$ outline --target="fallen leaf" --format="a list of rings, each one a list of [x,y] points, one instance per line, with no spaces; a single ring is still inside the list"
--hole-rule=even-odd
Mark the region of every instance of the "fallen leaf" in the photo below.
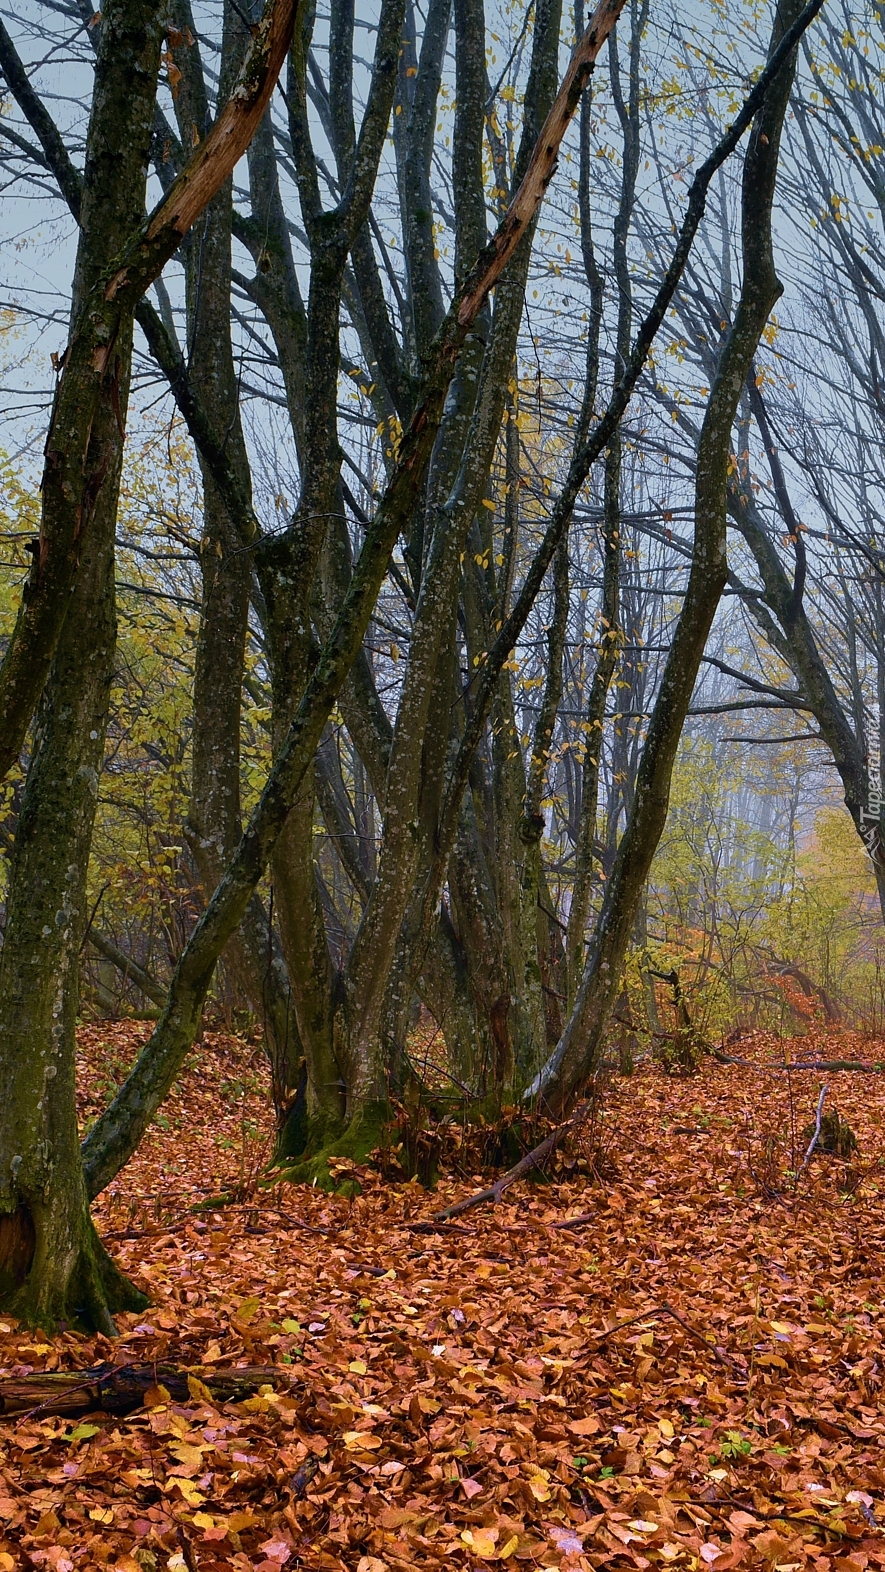
[[[374,1432],[368,1431],[351,1431],[345,1433],[343,1439],[348,1450],[355,1451],[366,1451],[380,1448],[383,1444],[382,1438]]]

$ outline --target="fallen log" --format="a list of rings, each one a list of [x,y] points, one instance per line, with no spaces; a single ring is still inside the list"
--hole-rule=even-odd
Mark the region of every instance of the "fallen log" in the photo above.
[[[206,1370],[153,1362],[113,1366],[106,1363],[83,1370],[60,1372],[37,1372],[0,1381],[0,1415],[29,1414],[72,1416],[95,1412],[123,1415],[143,1406],[148,1393],[162,1386],[173,1401],[193,1401],[205,1396],[204,1387],[216,1402],[238,1401],[251,1395],[264,1385],[280,1384],[283,1373],[279,1368],[258,1366]]]
[[[714,1047],[710,1050],[714,1058],[721,1063],[747,1067],[765,1073],[786,1073],[804,1071],[820,1071],[831,1072],[844,1071],[872,1075],[882,1075],[885,1071],[882,1060],[872,1063],[850,1059],[799,1060],[794,1062],[776,1063],[758,1063],[748,1059],[728,1054],[723,1049]]]

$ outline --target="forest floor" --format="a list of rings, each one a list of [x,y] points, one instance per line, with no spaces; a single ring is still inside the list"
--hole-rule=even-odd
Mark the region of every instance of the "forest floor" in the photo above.
[[[239,1363],[279,1366],[275,1386],[242,1403],[155,1401],[125,1418],[60,1419],[37,1413],[0,1425],[0,1568],[118,1568],[118,1572],[323,1569],[368,1572],[509,1565],[573,1572],[590,1567],[768,1568],[848,1572],[885,1566],[885,1415],[882,1338],[885,1321],[885,1078],[848,1073],[768,1073],[783,1051],[877,1060],[884,1046],[833,1033],[784,1044],[758,1035],[735,1048],[753,1067],[706,1062],[697,1077],[676,1081],[649,1067],[611,1085],[607,1116],[588,1138],[605,1183],[578,1168],[546,1185],[518,1183],[501,1202],[427,1232],[434,1212],[475,1188],[481,1177],[442,1181],[435,1193],[375,1181],[353,1200],[282,1185],[236,1205],[191,1211],[222,1190],[255,1181],[270,1142],[263,1063],[247,1044],[210,1033],[137,1156],[95,1208],[100,1232],[153,1302],[143,1316],[122,1316],[118,1343],[68,1332],[46,1337],[0,1321],[0,1377],[113,1362],[173,1361],[207,1370]],[[101,1105],[145,1032],[141,1025],[103,1023],[83,1029],[83,1114]],[[854,1162],[816,1155],[795,1183],[821,1086],[860,1140]]]

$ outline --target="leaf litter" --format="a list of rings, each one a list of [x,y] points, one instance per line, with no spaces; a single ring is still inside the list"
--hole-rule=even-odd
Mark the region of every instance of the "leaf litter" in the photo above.
[[[820,1073],[764,1074],[790,1046],[760,1035],[740,1045],[748,1066],[705,1062],[699,1076],[679,1082],[648,1066],[610,1087],[605,1121],[609,1178],[595,1183],[568,1150],[552,1183],[517,1185],[499,1205],[470,1212],[457,1227],[434,1224],[434,1214],[489,1178],[442,1180],[434,1194],[363,1171],[363,1192],[351,1200],[284,1184],[249,1195],[272,1139],[265,1072],[252,1044],[209,1033],[137,1155],[95,1206],[98,1226],[121,1263],[152,1297],[147,1313],[121,1317],[118,1342],[68,1331],[47,1335],[0,1321],[0,1378],[101,1363],[176,1363],[193,1371],[188,1402],[174,1402],[159,1381],[135,1414],[70,1420],[32,1412],[0,1428],[0,1572],[16,1568],[268,1572],[295,1568],[373,1572],[501,1565],[573,1572],[598,1567],[859,1572],[885,1566],[885,1409],[882,1401],[884,1104],[882,1079],[827,1071],[828,1095],[859,1136],[860,1157],[853,1168],[821,1155],[795,1182],[796,1152],[822,1083]],[[139,1023],[100,1023],[82,1030],[83,1115],[97,1109],[146,1034]],[[279,1377],[242,1402],[215,1403],[199,1373],[234,1365],[273,1365]],[[801,1043],[804,1057],[869,1057],[869,1043],[822,1031]],[[246,1197],[235,1205],[212,1204],[225,1191]]]

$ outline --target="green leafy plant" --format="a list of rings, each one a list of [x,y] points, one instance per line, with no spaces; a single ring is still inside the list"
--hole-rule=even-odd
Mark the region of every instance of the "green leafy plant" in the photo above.
[[[725,1433],[725,1438],[720,1442],[719,1453],[723,1459],[731,1459],[750,1455],[753,1449],[753,1442],[742,1435],[740,1431],[730,1430]]]

